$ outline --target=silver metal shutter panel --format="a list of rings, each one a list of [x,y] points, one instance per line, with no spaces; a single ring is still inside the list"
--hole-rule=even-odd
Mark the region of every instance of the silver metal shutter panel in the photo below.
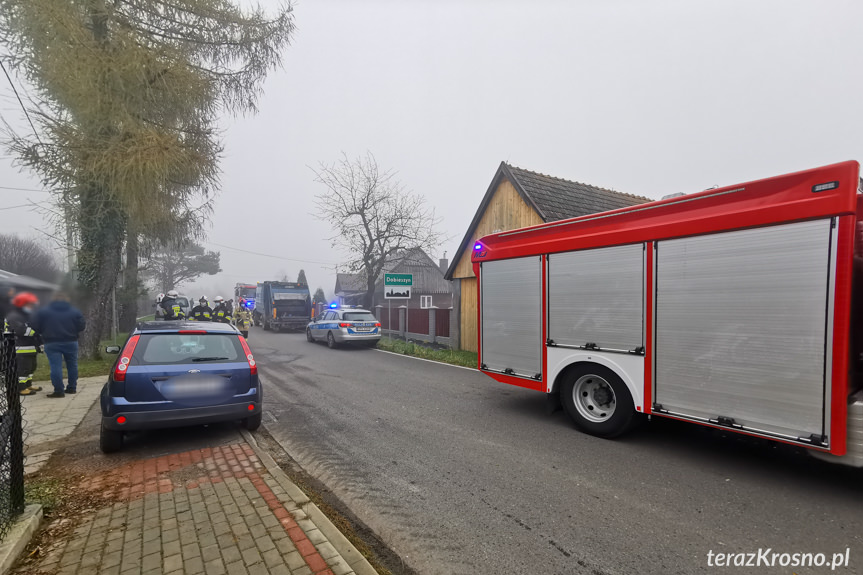
[[[830,221],[821,220],[658,242],[657,258],[656,331],[656,401],[669,411],[698,416],[726,416],[752,428],[796,436],[822,433],[822,418],[824,374]]]
[[[597,344],[600,348],[629,351],[643,346],[644,260],[643,243],[549,255],[548,263],[549,285],[549,338],[558,344],[582,346],[589,342]]]
[[[541,372],[541,263],[539,255],[523,258],[485,262],[481,266],[482,346],[482,361],[490,370],[502,371],[509,367],[518,375],[531,377]]]

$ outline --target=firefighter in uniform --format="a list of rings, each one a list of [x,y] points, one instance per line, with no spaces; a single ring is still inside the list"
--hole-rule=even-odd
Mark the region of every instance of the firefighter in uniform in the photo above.
[[[247,340],[249,331],[252,321],[251,312],[241,304],[237,310],[236,315],[236,327]]]
[[[33,395],[43,388],[32,386],[33,375],[37,366],[37,353],[41,345],[41,339],[35,331],[29,325],[31,314],[34,306],[38,305],[38,299],[34,294],[27,292],[20,292],[12,300],[12,308],[8,313],[6,319],[8,330],[15,334],[15,347],[19,389],[19,394],[23,396]]]
[[[183,311],[178,299],[179,295],[176,290],[169,290],[160,305],[164,311],[164,320],[180,320],[185,319],[185,314]]]
[[[209,305],[206,295],[204,295],[199,299],[199,303],[191,311],[191,319],[197,321],[212,321],[212,309]]]
[[[213,300],[217,304],[213,310],[213,320],[217,322],[226,323],[230,324],[232,320],[231,311],[228,305],[222,296],[218,296]]]

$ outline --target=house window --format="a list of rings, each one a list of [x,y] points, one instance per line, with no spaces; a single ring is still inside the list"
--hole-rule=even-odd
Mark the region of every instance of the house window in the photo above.
[[[422,295],[421,297],[420,295],[420,300],[421,308],[424,309],[431,308],[432,306],[432,296],[430,295]]]

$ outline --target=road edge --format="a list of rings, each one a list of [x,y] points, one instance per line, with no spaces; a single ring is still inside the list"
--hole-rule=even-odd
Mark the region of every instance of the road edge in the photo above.
[[[356,548],[311,500],[287,476],[271,456],[259,446],[253,434],[245,429],[240,429],[241,434],[244,439],[252,448],[269,473],[306,514],[357,575],[378,575],[378,573],[361,553]]]
[[[401,357],[422,361],[433,363],[440,365],[468,370],[476,372],[478,369],[444,362],[409,355],[393,352],[387,350],[383,350],[375,348],[374,347],[374,351],[394,355]]]
[[[43,515],[43,507],[38,504],[29,504],[13,524],[8,534],[0,546],[0,575],[9,572],[29,544],[42,521]]]

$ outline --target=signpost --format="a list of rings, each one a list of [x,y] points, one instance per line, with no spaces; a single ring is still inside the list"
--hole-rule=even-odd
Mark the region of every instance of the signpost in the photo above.
[[[400,274],[384,273],[384,295],[385,299],[410,299],[412,286],[412,274]]]
[[[413,278],[412,274],[406,274],[384,273],[384,296],[386,300],[399,299],[405,299],[409,300],[411,297]],[[392,332],[391,317],[391,302],[388,302],[388,327]],[[408,308],[406,311],[406,335],[408,332],[408,319],[409,317]]]

